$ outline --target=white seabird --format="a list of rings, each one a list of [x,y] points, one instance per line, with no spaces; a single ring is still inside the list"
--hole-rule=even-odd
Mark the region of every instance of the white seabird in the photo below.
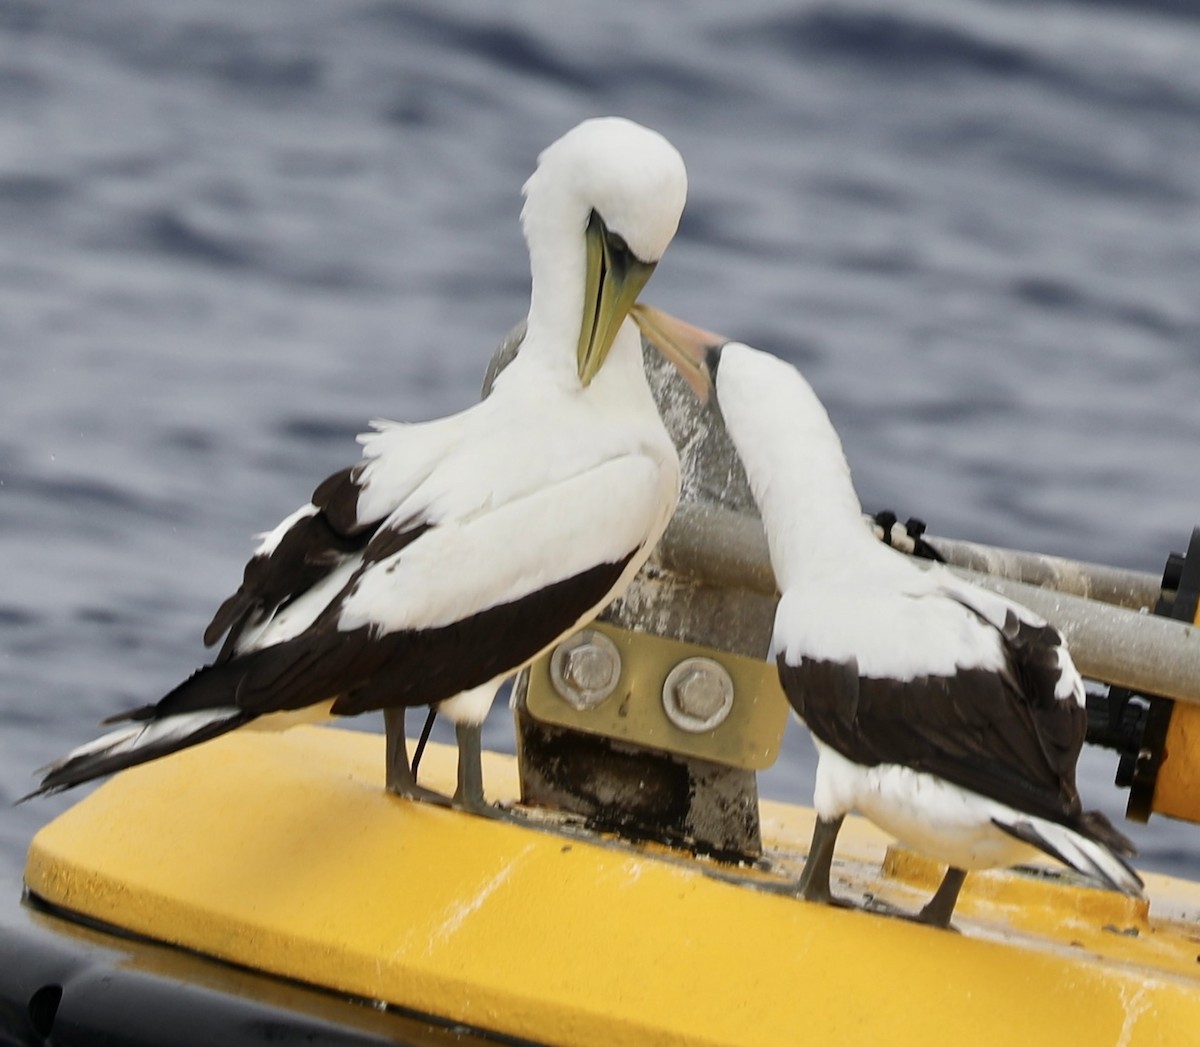
[[[622,118],[584,121],[544,151],[524,188],[523,227],[530,255],[532,288],[525,340],[487,399],[453,416],[420,424],[378,422],[362,437],[363,459],[319,484],[310,502],[267,533],[247,565],[241,587],[219,607],[203,638],[209,646],[226,636],[217,658],[162,699],[116,719],[133,721],[48,766],[36,794],[54,792],[183,748],[274,714],[322,710],[341,716],[381,709],[402,728],[404,708],[435,704],[456,723],[459,751],[458,803],[473,810],[485,811],[480,768],[479,728],[502,681],[585,623],[625,589],[664,531],[679,496],[679,463],[644,376],[640,337],[627,312],[676,231],[686,196],[686,171],[677,150],[660,135]],[[389,759],[393,791],[433,799],[413,781],[406,759]]]
[[[1044,851],[1104,887],[1140,897],[1143,883],[1122,857],[1134,854],[1132,844],[1100,813],[1083,811],[1074,776],[1086,729],[1083,684],[1059,632],[1017,603],[964,582],[940,565],[924,566],[879,542],[864,518],[839,438],[815,393],[795,368],[774,356],[692,327],[641,304],[633,312],[650,342],[705,362],[721,414],[743,464],[762,516],[780,596],[770,649],[790,704],[812,734],[819,755],[814,800],[818,821],[797,892],[806,898],[831,902],[830,868],[837,833],[847,812],[857,810],[907,846],[950,867],[920,920],[947,927],[967,871],[1015,864]]]

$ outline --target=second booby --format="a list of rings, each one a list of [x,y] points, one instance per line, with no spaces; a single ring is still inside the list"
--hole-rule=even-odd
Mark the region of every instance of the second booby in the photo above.
[[[724,422],[744,466],[766,530],[771,562],[781,594],[771,641],[781,683],[795,712],[811,731],[819,755],[814,800],[817,817],[812,846],[796,890],[808,899],[831,901],[830,872],[835,840],[845,815],[855,809],[913,849],[948,865],[948,872],[919,919],[947,927],[967,871],[1019,863],[1041,850],[1100,885],[1137,896],[1143,883],[1125,860],[1134,847],[1100,812],[1083,810],[1074,776],[1086,729],[1083,684],[1060,633],[1018,603],[964,582],[940,565],[924,566],[879,542],[864,518],[839,438],[816,394],[796,369],[779,358],[692,327],[641,304],[634,315],[651,342],[693,359],[692,381],[701,390],[711,383]]]
[[[524,188],[523,228],[530,253],[532,288],[525,340],[487,399],[451,417],[415,424],[379,422],[362,438],[363,459],[320,483],[310,501],[265,536],[247,565],[241,587],[221,605],[203,636],[207,645],[226,637],[215,660],[160,700],[119,717],[130,722],[47,767],[37,793],[53,792],[178,750],[254,721],[264,724],[316,710],[348,715],[383,709],[402,726],[404,708],[435,704],[456,723],[460,752],[457,802],[484,811],[478,731],[501,682],[591,618],[626,587],[661,535],[679,497],[680,465],[646,382],[638,332],[627,313],[676,231],[687,192],[681,156],[661,135],[621,118],[586,120],[545,150]],[[397,758],[391,788],[410,796],[427,796]]]

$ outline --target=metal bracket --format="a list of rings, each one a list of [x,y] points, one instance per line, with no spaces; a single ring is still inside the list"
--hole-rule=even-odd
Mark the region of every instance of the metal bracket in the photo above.
[[[524,706],[535,720],[677,755],[690,756],[746,770],[762,770],[772,765],[778,756],[789,709],[773,663],[598,622],[569,639],[530,668]],[[570,678],[570,658],[588,655],[584,667],[597,677],[616,676],[606,697],[593,703],[580,703]],[[607,642],[603,649],[596,641],[597,636]]]

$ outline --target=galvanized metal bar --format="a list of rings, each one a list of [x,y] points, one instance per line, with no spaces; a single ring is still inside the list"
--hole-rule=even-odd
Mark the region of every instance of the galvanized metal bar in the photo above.
[[[953,566],[1134,610],[1153,609],[1160,595],[1161,578],[1152,574],[1036,553],[934,536],[926,535],[925,539]]]
[[[685,503],[680,506],[660,545],[659,556],[665,567],[705,579],[712,584],[738,586],[765,594],[776,591],[769,563],[766,539],[758,518],[710,504]],[[925,540],[935,547],[949,565],[1139,611],[1153,608],[1160,594],[1160,579],[1152,574],[925,534]]]
[[[664,568],[720,588],[745,589],[764,596],[777,596],[776,582],[770,565],[766,537],[759,519],[746,513],[728,509],[711,502],[681,501],[655,553],[655,558]]]
[[[1077,667],[1084,676],[1144,693],[1159,695],[1191,703],[1200,703],[1200,628],[1179,621],[1139,612],[1029,584],[954,567],[955,573],[976,584],[1021,603],[1047,619],[1064,634]]]

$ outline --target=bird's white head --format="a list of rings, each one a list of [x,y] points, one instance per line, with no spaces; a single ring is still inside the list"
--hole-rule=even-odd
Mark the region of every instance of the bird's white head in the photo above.
[[[522,222],[530,252],[533,283],[529,330],[546,323],[559,332],[571,326],[578,335],[577,366],[580,383],[587,385],[601,367],[623,320],[676,232],[686,197],[686,170],[678,151],[661,135],[625,119],[612,117],[585,120],[543,151],[536,170],[526,183]]]

